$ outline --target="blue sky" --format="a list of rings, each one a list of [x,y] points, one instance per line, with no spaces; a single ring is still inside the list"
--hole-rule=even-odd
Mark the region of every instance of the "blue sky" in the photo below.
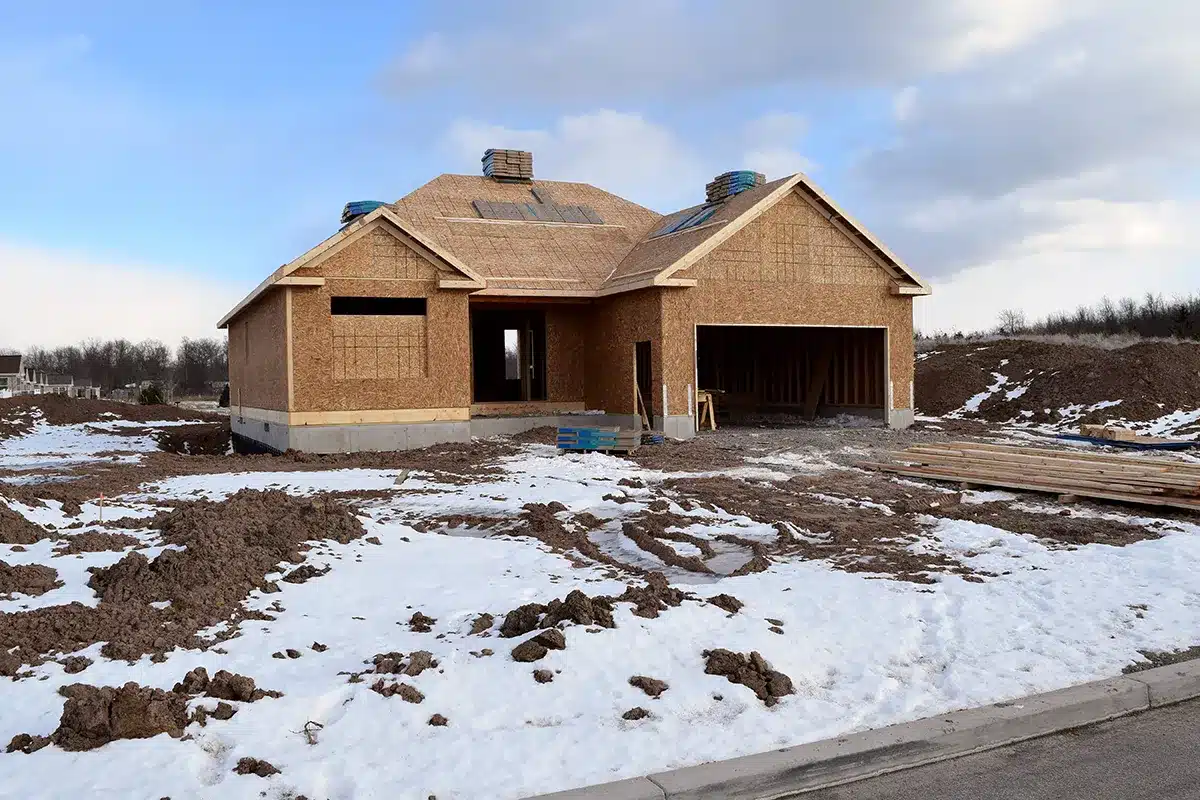
[[[985,326],[1003,306],[1023,307],[1034,317],[1067,302],[1098,300],[1098,290],[1062,297],[1012,286],[1012,275],[1078,287],[1080,277],[1108,276],[1103,292],[1188,291],[1200,242],[1179,229],[1195,208],[1200,86],[1196,78],[1196,16],[1187,3],[1162,2],[1157,17],[1101,0],[916,0],[903,8],[878,0],[850,0],[834,6],[788,0],[616,0],[607,4],[549,2],[362,2],[349,6],[307,2],[63,2],[46,8],[0,0],[0,103],[17,123],[0,126],[0,267],[25,294],[78,308],[69,322],[45,314],[0,321],[0,347],[63,343],[86,335],[164,338],[215,334],[211,323],[264,275],[335,231],[341,204],[354,199],[395,199],[441,172],[475,172],[486,145],[532,148],[539,177],[593,182],[663,212],[696,202],[710,176],[730,168],[759,168],[773,177],[803,168],[941,290],[918,310],[918,325],[927,328]],[[187,310],[153,298],[185,296]],[[1131,279],[1130,261],[1152,266]]]

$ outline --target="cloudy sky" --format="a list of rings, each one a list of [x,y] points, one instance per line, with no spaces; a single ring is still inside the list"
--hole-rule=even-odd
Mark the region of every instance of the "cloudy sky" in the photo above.
[[[1022,308],[1030,318],[1107,296],[1200,291],[1200,5],[1188,0],[821,0],[578,0],[318,3],[314,2],[58,2],[48,6],[0,0],[0,254],[0,347],[61,344],[92,336],[165,339],[215,334],[214,321],[269,272],[331,234],[348,199],[395,199],[441,172],[476,172],[484,147],[531,148],[540,177],[592,182],[664,213],[697,202],[713,174],[749,167],[776,177],[803,169],[934,284],[935,296],[917,303],[916,325],[927,331],[988,327],[1003,308]]]

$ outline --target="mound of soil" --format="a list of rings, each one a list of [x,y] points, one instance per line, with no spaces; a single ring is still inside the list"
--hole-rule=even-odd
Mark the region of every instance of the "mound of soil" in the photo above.
[[[553,426],[541,426],[515,434],[510,437],[512,442],[523,443],[541,444],[554,445],[557,443],[557,428]]]
[[[187,723],[185,695],[142,686],[130,681],[120,688],[73,684],[62,687],[59,691],[66,699],[59,726],[50,737],[52,742],[67,751],[84,751],[94,749],[114,740],[148,738],[164,733],[176,738],[181,736]]]
[[[106,400],[71,398],[60,395],[25,395],[17,397],[0,399],[0,419],[16,421],[15,425],[3,426],[11,432],[25,432],[34,425],[31,417],[35,410],[41,413],[41,421],[53,425],[66,425],[108,421],[119,419],[140,422],[186,420],[202,420],[214,417],[207,413],[166,405],[138,405]]]
[[[11,599],[12,595],[17,594],[36,596],[63,585],[56,570],[50,567],[41,565],[24,565],[12,566],[0,560],[0,599]]]
[[[764,704],[769,707],[775,705],[780,697],[795,693],[791,679],[783,673],[773,670],[757,651],[751,652],[749,656],[724,649],[705,650],[702,655],[706,658],[705,674],[725,676],[729,682],[743,685],[751,689]]]
[[[280,773],[280,770],[265,760],[248,757],[244,757],[239,760],[233,771],[237,774],[242,775],[255,775],[259,777],[266,778]]]
[[[8,507],[4,502],[0,499],[0,544],[11,544],[27,545],[52,536],[47,530],[27,520],[24,516]]]
[[[161,653],[176,647],[202,647],[212,643],[198,640],[195,632],[229,620],[233,625],[223,636],[233,635],[237,622],[252,615],[239,607],[251,589],[266,587],[265,575],[276,570],[280,562],[299,562],[310,541],[330,539],[345,543],[364,534],[362,525],[341,503],[292,497],[281,491],[241,490],[221,503],[204,500],[188,503],[149,522],[161,531],[163,544],[183,545],[183,550],[167,550],[151,561],[135,550],[108,568],[94,569],[89,583],[100,599],[95,608],[78,603],[0,615],[0,651],[16,648],[15,655],[22,663],[36,664],[53,652],[72,652],[95,642],[107,642],[100,652],[107,657],[133,660],[147,653]],[[166,608],[154,608],[150,602],[170,601]]]
[[[684,440],[667,439],[661,444],[643,446],[624,457],[644,468],[675,472],[706,472],[743,466],[747,452],[742,448],[731,446],[721,447],[711,440],[702,436],[698,436],[692,439]]]
[[[194,425],[175,426],[158,431],[155,436],[159,448],[164,451],[184,455],[225,455],[229,450],[231,439],[231,428],[228,418],[217,422]]]
[[[142,542],[137,537],[127,534],[90,531],[82,533],[71,535],[55,548],[55,555],[68,555],[91,552],[114,551],[120,551],[132,547],[140,546]]]
[[[1121,400],[1120,405],[1092,411],[1077,419],[1071,418],[1072,424],[1105,423],[1111,420],[1148,421],[1178,410],[1200,409],[1200,344],[1147,342],[1120,349],[1103,349],[1081,345],[1019,340],[1000,340],[986,343],[944,345],[921,356],[915,367],[915,403],[920,413],[939,416],[963,407],[967,401],[997,383],[994,373],[1008,378],[999,389],[981,402],[978,412],[965,414],[1003,423],[1017,418],[1040,422],[1059,422],[1058,410],[1073,405],[1089,406],[1100,402]],[[1007,393],[1027,385],[1022,394],[1009,399]]]

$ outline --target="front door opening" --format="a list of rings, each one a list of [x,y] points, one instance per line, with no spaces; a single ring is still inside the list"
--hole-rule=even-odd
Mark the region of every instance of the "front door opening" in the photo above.
[[[640,416],[644,411],[647,426],[652,426],[654,413],[653,406],[652,376],[651,367],[651,341],[646,341],[635,342],[635,379],[636,391],[640,395],[641,403],[636,410]]]
[[[545,362],[546,342],[544,313],[540,311],[497,309],[480,309],[471,311],[473,402],[481,403],[541,401],[546,399]]]
[[[846,414],[883,419],[886,400],[886,374],[885,329],[879,328],[771,326],[697,326],[697,389],[716,392],[716,406],[720,415],[732,421],[780,421]]]

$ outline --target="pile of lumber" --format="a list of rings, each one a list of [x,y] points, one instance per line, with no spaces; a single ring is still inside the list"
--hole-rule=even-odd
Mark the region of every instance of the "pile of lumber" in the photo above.
[[[632,430],[623,431],[616,427],[560,427],[557,431],[556,444],[559,451],[594,451],[628,453],[634,452],[642,442],[642,432]]]
[[[1137,432],[1129,429],[1110,426],[1090,424],[1085,424],[1080,427],[1080,434],[1083,436],[1118,441],[1135,441],[1139,436]]]
[[[972,442],[952,442],[943,444],[914,446],[900,452],[890,453],[888,463],[864,463],[860,466],[904,476],[957,482],[968,486],[983,486],[1059,494],[1062,499],[1082,497],[1195,510],[1200,510],[1200,464],[1157,458],[1133,457],[1033,447],[1000,445]]]

